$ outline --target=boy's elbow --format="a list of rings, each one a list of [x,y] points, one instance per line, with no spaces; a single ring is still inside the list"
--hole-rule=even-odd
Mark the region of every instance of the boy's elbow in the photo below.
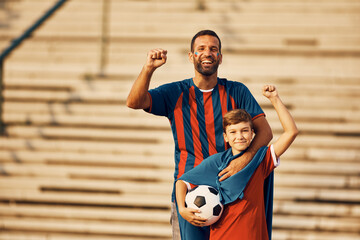
[[[299,133],[299,131],[297,127],[296,126],[291,130],[291,134],[290,132],[292,140],[296,140],[295,139]]]
[[[296,126],[293,132],[294,138],[296,138],[300,131],[299,131],[297,127]]]

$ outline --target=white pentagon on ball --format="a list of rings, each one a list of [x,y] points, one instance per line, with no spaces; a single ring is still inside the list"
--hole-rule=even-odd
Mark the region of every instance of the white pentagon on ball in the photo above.
[[[200,213],[195,213],[196,215],[201,217],[207,219],[205,226],[208,226],[214,223],[219,219],[221,215],[223,210],[223,206],[220,201],[220,196],[217,190],[211,186],[203,185],[199,185],[189,191],[186,195],[185,199],[186,207],[189,208],[197,209],[201,211]]]

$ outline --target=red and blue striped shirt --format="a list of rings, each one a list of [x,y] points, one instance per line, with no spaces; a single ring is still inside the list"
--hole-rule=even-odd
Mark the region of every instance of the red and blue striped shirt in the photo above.
[[[201,91],[193,82],[192,78],[181,81],[165,84],[149,91],[151,99],[151,106],[146,111],[159,116],[166,116],[170,121],[175,147],[175,166],[174,179],[177,179],[184,173],[200,164],[202,160],[216,153],[227,150],[227,146],[224,142],[222,124],[222,117],[227,111],[238,108],[244,109],[252,116],[253,120],[258,117],[264,115],[263,111],[251,93],[245,85],[239,82],[231,81],[222,78],[218,78],[218,82],[212,91],[206,92]]]

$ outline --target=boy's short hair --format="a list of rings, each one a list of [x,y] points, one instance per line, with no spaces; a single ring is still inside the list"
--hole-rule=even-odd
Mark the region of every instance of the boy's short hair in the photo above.
[[[214,31],[210,30],[201,30],[203,31],[199,31],[196,35],[195,34],[191,41],[191,52],[194,52],[194,44],[196,39],[201,36],[209,35],[217,38],[219,42],[219,51],[221,54],[221,41],[219,37]]]
[[[237,123],[244,122],[249,122],[250,124],[251,129],[253,129],[253,124],[251,115],[244,110],[242,109],[233,109],[235,110],[231,110],[224,115],[223,118],[223,130],[225,134],[226,132],[226,127],[228,127],[230,125],[239,124]]]

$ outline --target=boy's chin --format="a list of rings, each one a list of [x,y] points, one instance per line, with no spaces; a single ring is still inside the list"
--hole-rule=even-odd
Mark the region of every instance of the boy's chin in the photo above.
[[[234,151],[235,150],[236,152],[240,152],[239,153],[247,149],[249,147],[247,146],[244,146],[240,147],[232,147]]]

